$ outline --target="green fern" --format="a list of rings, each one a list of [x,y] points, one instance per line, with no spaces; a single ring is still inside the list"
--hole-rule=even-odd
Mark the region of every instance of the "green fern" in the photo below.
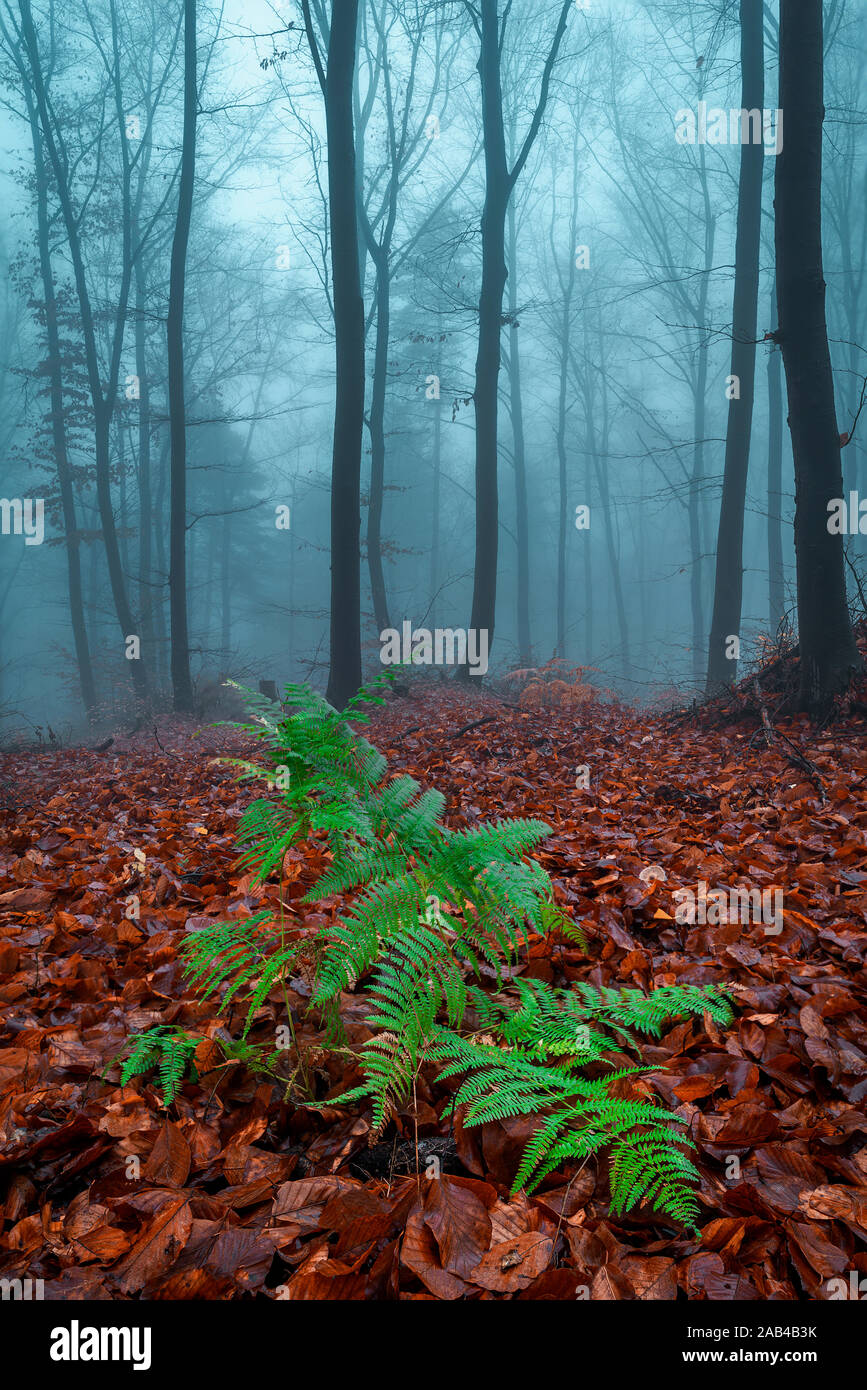
[[[273,924],[273,914],[268,908],[247,918],[217,923],[188,934],[181,947],[189,982],[202,988],[204,999],[220,994],[221,1010],[226,1010],[237,994],[246,994],[249,1001],[242,1037],[246,1038],[256,1012],[274,985],[297,958],[299,947],[294,944],[278,946],[268,930]]]
[[[585,942],[580,929],[555,902],[549,875],[529,854],[550,832],[540,820],[504,820],[454,832],[443,823],[444,797],[405,774],[392,776],[384,757],[350,725],[365,724],[391,673],[358,694],[341,715],[308,686],[289,685],[281,706],[245,690],[251,721],[240,727],[257,741],[261,760],[227,759],[245,779],[259,779],[271,795],[253,800],[239,826],[240,867],[260,882],[280,872],[288,849],[314,838],[326,846],[330,862],[301,901],[313,905],[350,892],[352,901],[309,944],[270,909],[191,933],[183,946],[188,979],[224,1009],[242,998],[247,1006],[238,1059],[256,1061],[256,1045],[245,1041],[268,994],[303,958],[313,965],[312,1007],[320,1012],[326,1046],[346,1052],[339,1002],[346,991],[365,989],[372,1035],[358,1055],[363,1081],[331,1102],[343,1106],[366,1100],[372,1109],[371,1143],[410,1096],[422,1066],[436,1065],[441,1079],[457,1081],[455,1100],[469,1125],[526,1114],[539,1118],[515,1175],[515,1188],[535,1188],[561,1165],[608,1153],[612,1210],[620,1215],[645,1202],[692,1227],[699,1213],[693,1189],[697,1177],[680,1117],[652,1101],[616,1094],[653,1068],[619,1065],[614,1055],[637,1050],[640,1035],[655,1037],[675,1018],[708,1013],[721,1026],[732,1019],[728,1002],[720,990],[678,986],[654,991],[603,989],[582,983],[560,990],[536,980],[510,979],[533,934]],[[494,980],[494,993],[480,987],[483,975]]]
[[[465,1107],[465,1123],[471,1126],[519,1115],[540,1115],[540,1125],[524,1152],[514,1182],[514,1190],[534,1190],[548,1174],[568,1161],[581,1161],[602,1150],[610,1150],[610,1181],[613,1212],[623,1214],[643,1200],[694,1229],[699,1210],[691,1186],[699,1177],[685,1150],[687,1142],[675,1127],[685,1123],[682,1118],[651,1102],[624,1099],[612,1093],[612,1087],[653,1069],[637,1066],[616,1069],[590,1081],[579,1072],[592,1062],[614,1067],[608,1055],[625,1044],[634,1046],[633,1032],[659,1034],[663,1025],[685,1015],[709,1012],[721,1025],[731,1021],[731,1010],[721,990],[674,987],[646,996],[635,990],[597,990],[585,984],[566,991],[536,980],[514,982],[517,1003],[506,998],[492,1000],[473,988],[469,994],[487,1040],[479,1043],[442,1027],[428,1058],[442,1064],[440,1079],[463,1075],[454,1103]]]
[[[193,1055],[201,1039],[181,1030],[161,1025],[139,1034],[131,1035],[132,1050],[121,1065],[121,1083],[124,1087],[134,1077],[156,1070],[163,1093],[163,1104],[165,1108],[174,1101],[186,1077],[194,1081],[198,1079]]]

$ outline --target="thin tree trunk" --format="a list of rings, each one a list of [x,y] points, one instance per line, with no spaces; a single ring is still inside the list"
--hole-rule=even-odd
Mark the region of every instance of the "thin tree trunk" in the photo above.
[[[138,421],[138,460],[137,477],[139,509],[139,541],[138,556],[139,578],[139,607],[143,649],[149,664],[152,659],[154,638],[153,615],[152,566],[153,507],[151,471],[150,401],[146,345],[145,316],[147,297],[145,271],[140,257],[135,266],[135,318],[134,327],[136,374],[139,382]]]
[[[507,275],[505,256],[505,220],[510,190],[504,135],[500,58],[498,0],[480,0],[481,30],[480,72],[485,172],[485,196],[481,222],[482,258],[482,279],[479,303],[479,330],[474,389],[475,434],[475,553],[474,580],[470,628],[487,631],[489,648],[494,639],[499,523],[498,468],[498,383],[501,360],[501,337],[503,298]]]
[[[583,542],[584,565],[585,629],[585,650],[581,664],[589,666],[593,665],[594,637],[593,606],[594,600],[593,592],[592,529],[581,533]],[[587,448],[584,473],[585,503],[592,511],[592,476],[591,451]]]
[[[706,676],[705,663],[706,644],[704,598],[704,538],[709,532],[705,491],[705,453],[708,369],[708,305],[710,278],[713,268],[716,227],[708,178],[705,145],[700,145],[699,168],[704,211],[704,264],[697,304],[697,328],[700,336],[694,394],[694,430],[693,463],[689,503],[689,518],[692,559],[690,592],[692,631],[692,656],[694,677],[697,684]]]
[[[324,97],[328,156],[328,192],[336,371],[331,500],[331,611],[329,672],[326,696],[331,705],[342,710],[361,685],[360,550],[360,478],[365,386],[365,340],[364,309],[360,275],[353,102],[359,0],[333,0],[328,37],[327,66],[323,67],[312,25],[309,0],[302,0],[305,28]]]
[[[565,283],[560,279],[562,295],[562,309],[560,321],[559,364],[559,379],[556,432],[556,442],[558,461],[558,526],[556,604],[556,637],[555,656],[565,658],[567,545],[568,521],[568,491],[566,433],[566,419],[568,372],[571,349],[571,318],[576,272],[576,245],[578,218],[578,133],[576,128],[572,151],[572,158],[568,270]],[[556,192],[552,211],[551,246],[556,267],[558,264],[556,230]],[[582,533],[582,540],[589,543],[589,533]],[[587,400],[589,384],[585,381],[584,392]],[[591,420],[587,418],[587,428],[591,429]]]
[[[391,626],[389,617],[381,547],[381,529],[384,494],[385,460],[385,412],[390,324],[390,275],[388,250],[377,253],[376,266],[376,330],[373,377],[369,421],[371,445],[371,465],[367,533],[368,564],[376,629],[379,634]]]
[[[218,536],[218,529],[216,525],[208,527],[206,545],[206,574],[201,601],[202,612],[201,629],[203,636],[202,648],[209,656],[213,649],[211,637],[216,607],[215,600],[215,576],[217,568],[219,547]]]
[[[129,576],[129,519],[127,470],[123,410],[116,413],[116,445],[119,491],[119,542],[122,564],[125,575]]]
[[[565,300],[561,328],[560,361],[556,435],[556,443],[558,463],[558,524],[556,586],[556,628],[555,655],[561,658],[565,656],[566,605],[566,586],[568,506],[567,454],[565,441],[566,431],[566,400],[569,326],[568,322],[569,306]],[[587,539],[590,533],[581,533],[583,539]]]
[[[64,523],[70,615],[82,700],[89,720],[94,717],[97,698],[87,633],[83,600],[80,547],[74,493],[68,455],[64,407],[61,350],[56,299],[51,262],[48,202],[48,182],[39,122],[29,91],[25,88],[36,175],[37,233],[45,315],[52,439]]]
[[[183,339],[186,262],[192,212],[195,173],[197,106],[196,0],[184,0],[184,114],[178,202],[171,256],[167,330],[170,449],[169,596],[171,639],[170,661],[174,710],[181,712],[193,711],[193,695],[189,663],[186,557],[186,443],[184,349]]]
[[[641,625],[641,641],[640,646],[644,649],[650,649],[652,626],[650,599],[650,579],[647,562],[647,528],[643,520],[647,513],[646,470],[642,468],[639,475],[640,501],[637,525],[635,526],[638,563],[638,578]]]
[[[691,560],[690,583],[690,600],[693,673],[697,681],[701,679],[703,654],[705,649],[702,571],[703,561],[701,491],[704,480],[704,450],[707,378],[708,372],[706,347],[702,344],[699,348],[699,357],[693,404],[694,437],[693,452],[693,464],[688,503],[689,534]]]
[[[155,571],[161,576],[167,576],[167,564],[164,523],[166,490],[168,478],[168,439],[159,450],[158,479],[154,511],[154,549]],[[155,665],[156,677],[160,690],[165,689],[167,682],[167,657],[168,639],[166,623],[166,581],[163,577],[158,591],[153,589],[158,598],[152,609],[156,658]]]
[[[800,706],[815,713],[825,710],[833,696],[845,689],[860,662],[848,612],[842,535],[829,533],[829,501],[843,497],[842,466],[826,320],[821,228],[823,92],[823,0],[780,0],[780,107],[785,113],[785,140],[777,162],[775,192],[779,330],[786,380],[795,473],[795,529],[800,657]]]
[[[430,625],[433,630],[436,626],[436,608],[438,603],[440,579],[440,517],[441,475],[441,441],[442,425],[441,400],[435,395],[433,402],[435,412],[434,419],[432,470],[432,527],[430,561],[430,590],[431,596]],[[439,392],[442,372],[442,317],[438,314],[437,325],[437,348],[435,371]]]
[[[599,347],[599,373],[601,396],[601,416],[602,422],[601,459],[594,417],[592,412],[588,421],[590,445],[601,499],[612,587],[620,641],[621,674],[627,679],[632,678],[629,631],[620,566],[618,537],[615,533],[607,469],[609,437],[609,417],[604,330],[601,315],[596,328]],[[589,333],[585,327],[586,360],[589,361]]]
[[[707,669],[707,691],[709,696],[736,683],[737,661],[729,651],[729,638],[739,638],[743,597],[743,536],[755,385],[756,338],[760,263],[762,184],[764,151],[761,132],[742,130],[737,219],[730,376],[735,379],[729,404],[722,494],[718,530],[715,583]],[[740,0],[742,111],[764,111],[763,0]]]
[[[289,610],[287,639],[290,662],[289,679],[293,678],[294,668],[296,623],[295,602],[297,558],[297,544],[294,539],[294,534],[290,530],[289,541],[290,552],[289,561],[288,605]],[[291,516],[294,517],[297,485],[297,473],[292,479],[290,499]]]
[[[233,515],[229,510],[224,487],[224,514],[222,518],[221,614],[221,624],[220,645],[221,657],[224,667],[228,668],[231,648],[231,637],[232,615],[231,607],[232,579],[232,558],[231,554],[232,538],[232,525]]]
[[[784,617],[784,580],[782,518],[783,418],[782,389],[782,358],[778,347],[772,346],[767,362],[768,410],[768,477],[767,530],[769,587],[769,622],[772,638],[778,634]],[[775,279],[772,294],[771,322],[773,333],[777,330],[776,296],[777,290]]]
[[[336,351],[336,392],[332,468],[331,532],[331,617],[330,660],[327,699],[341,710],[361,685],[360,580],[360,476],[365,383],[364,311],[359,268],[359,240],[355,193],[355,158],[352,101],[352,87],[355,66],[358,0],[333,0],[326,83],[326,121],[328,148],[328,177]]]
[[[485,174],[485,197],[481,221],[482,279],[479,303],[479,331],[474,390],[475,430],[475,561],[470,628],[487,631],[489,647],[493,642],[495,624],[499,520],[498,474],[498,389],[500,365],[503,300],[507,275],[505,253],[505,222],[509,199],[537,135],[547,101],[551,74],[565,31],[572,0],[564,1],[542,74],[540,93],[528,133],[511,171],[506,158],[501,77],[502,39],[497,0],[480,0],[477,8],[480,45],[478,68],[480,76]]]
[[[514,201],[510,200],[508,208],[508,246],[509,380],[514,466],[516,523],[516,610],[518,661],[520,667],[525,668],[533,664],[529,612],[530,572],[529,549],[529,528],[524,421],[519,338],[517,315],[517,239]]]
[[[94,420],[94,448],[97,497],[111,591],[122,636],[140,635],[129,603],[114,520],[111,493],[110,425],[117,393],[117,383],[122,343],[122,327],[126,312],[131,275],[131,229],[125,217],[121,235],[123,244],[121,283],[115,317],[112,356],[106,389],[102,387],[93,310],[87,285],[78,220],[73,206],[67,170],[56,140],[43,73],[30,0],[19,0],[22,36],[30,65],[30,79],[44,139],[53,171],[71,258],[82,326],[83,345]],[[147,698],[147,679],[144,664],[140,659],[130,662],[134,687],[140,698]],[[129,161],[125,157],[123,174],[124,198],[128,205],[129,180]],[[117,23],[116,13],[112,7],[111,18],[113,29]]]

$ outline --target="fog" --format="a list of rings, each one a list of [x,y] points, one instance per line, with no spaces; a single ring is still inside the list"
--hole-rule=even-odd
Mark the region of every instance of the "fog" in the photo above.
[[[765,11],[762,116],[742,121],[739,5],[588,1],[564,6],[519,0],[499,8],[506,198],[500,371],[495,375],[496,507],[478,469],[484,204],[492,196],[495,152],[485,141],[479,59],[484,5],[362,0],[352,82],[355,227],[364,316],[364,418],[361,449],[359,643],[365,680],[408,655],[433,675],[490,679],[558,659],[597,686],[640,704],[688,701],[706,689],[726,444],[745,384],[732,367],[738,185],[745,142],[761,151],[761,225],[752,420],[747,426],[740,625],[724,629],[733,681],[795,625],[794,476],[775,303],[773,185],[792,113],[778,109],[777,21]],[[342,578],[336,601],[330,566],[346,532],[334,529],[335,333],[343,290],[334,280],[333,214],[345,175],[329,161],[327,103],[317,72],[327,51],[331,7],[290,3],[196,4],[193,89],[185,75],[184,7],[150,0],[1,0],[3,288],[0,304],[0,440],[3,462],[0,549],[0,738],[72,738],[150,707],[212,714],[218,681],[309,681],[325,691],[355,598]],[[867,369],[865,36],[862,6],[841,0],[825,6],[823,245],[829,333],[845,492],[867,494],[863,435],[854,430]],[[845,524],[850,593],[856,596],[865,540]],[[435,636],[445,630],[485,636],[463,655]],[[184,245],[185,151],[189,216]]]

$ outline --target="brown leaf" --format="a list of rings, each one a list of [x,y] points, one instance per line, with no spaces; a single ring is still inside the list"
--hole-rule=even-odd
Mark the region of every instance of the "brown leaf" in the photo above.
[[[126,1258],[115,1272],[118,1286],[123,1292],[130,1293],[141,1290],[147,1282],[170,1267],[183,1249],[189,1236],[192,1222],[188,1197],[171,1192],[159,1212],[145,1226]]]
[[[496,1199],[495,1189],[481,1182],[444,1175],[437,1179],[429,1179],[424,1197],[424,1220],[436,1239],[443,1268],[466,1279],[490,1246],[492,1225],[489,1211]]]
[[[839,1185],[828,1185],[816,1188],[803,1194],[800,1200],[800,1206],[805,1215],[813,1219],[820,1220],[842,1219],[864,1238],[867,1234],[867,1187],[849,1188]]]
[[[186,1182],[191,1166],[191,1151],[188,1143],[178,1126],[167,1120],[158,1137],[142,1174],[152,1183],[159,1186],[182,1187]]]
[[[428,1290],[439,1298],[450,1301],[462,1297],[467,1291],[467,1283],[442,1268],[438,1248],[431,1231],[425,1223],[421,1208],[416,1206],[409,1216],[401,1246],[400,1259],[402,1264],[416,1275]]]
[[[493,1246],[470,1273],[471,1281],[495,1292],[514,1292],[527,1288],[549,1265],[553,1250],[553,1241],[533,1231]]]

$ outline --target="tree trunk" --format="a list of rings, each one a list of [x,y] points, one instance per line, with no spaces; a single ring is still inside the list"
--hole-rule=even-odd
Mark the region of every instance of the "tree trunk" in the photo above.
[[[471,629],[487,631],[489,649],[493,642],[495,622],[499,518],[498,493],[498,387],[500,366],[503,299],[507,275],[505,253],[505,221],[510,196],[539,131],[548,96],[551,73],[559,51],[571,7],[571,0],[564,1],[542,74],[540,92],[530,126],[516,161],[510,171],[506,158],[501,75],[501,52],[504,35],[501,31],[497,0],[479,0],[476,25],[480,35],[479,73],[480,77],[485,177],[485,196],[481,221],[482,279],[479,303],[479,331],[474,390],[475,430],[475,553]],[[469,675],[465,665],[461,676]]]
[[[860,662],[848,611],[844,569],[843,537],[829,532],[829,501],[843,497],[841,456],[826,322],[821,227],[823,92],[823,0],[780,0],[780,108],[785,111],[785,137],[776,168],[775,193],[779,334],[785,372],[795,474],[795,536],[800,656],[800,707],[816,714],[826,710],[833,696],[845,689]]]
[[[297,559],[298,548],[293,535],[290,530],[289,541],[290,550],[289,563],[288,604],[288,626],[287,641],[290,665],[287,679],[294,679],[295,643],[296,620],[295,603]],[[295,506],[297,483],[297,471],[292,480],[290,499],[291,515],[295,516]]]
[[[196,0],[184,0],[184,108],[181,165],[176,219],[171,256],[167,328],[170,453],[169,593],[171,646],[170,662],[174,710],[189,713],[193,708],[193,694],[189,665],[186,559],[186,433],[183,329],[187,248],[191,222],[195,172],[197,107]]]
[[[30,0],[19,0],[22,37],[30,65],[30,78],[43,136],[54,176],[69,248],[81,318],[83,343],[94,421],[94,452],[97,496],[111,590],[116,613],[123,638],[140,634],[129,604],[114,518],[111,494],[110,425],[116,397],[123,322],[126,312],[131,274],[129,241],[131,228],[125,223],[122,231],[124,254],[121,282],[115,319],[111,367],[105,392],[102,387],[93,310],[87,285],[78,220],[72,201],[67,169],[59,151],[45,83]],[[140,698],[145,699],[148,693],[144,662],[135,659],[131,663],[133,684]],[[124,172],[124,183],[128,191],[128,164]],[[112,10],[112,24],[117,21]]]
[[[570,228],[570,246],[569,269],[563,295],[562,312],[560,328],[560,362],[557,410],[556,441],[558,464],[558,523],[556,609],[556,637],[555,654],[561,658],[565,657],[566,607],[566,555],[568,520],[568,491],[566,433],[567,390],[571,327],[571,308],[576,270],[574,249],[576,218],[575,202],[577,166],[577,148],[574,155],[572,216]],[[589,533],[581,532],[581,539],[589,543]],[[552,234],[552,247],[556,243]]]
[[[526,460],[519,336],[517,318],[517,240],[514,202],[510,201],[508,209],[508,265],[509,352],[508,357],[511,420],[512,426],[515,489],[516,531],[516,607],[518,658],[519,667],[526,668],[533,664],[529,612],[530,573],[529,568],[529,526],[527,493]]]
[[[166,586],[167,564],[165,538],[165,505],[168,476],[168,455],[169,443],[166,438],[160,448],[158,463],[153,523],[155,572],[160,576],[159,587],[154,588],[155,601],[152,608],[155,658],[154,665],[155,679],[159,689],[164,690],[168,684],[167,671],[167,661],[168,641],[166,625]]]
[[[126,455],[124,408],[116,413],[115,420],[118,481],[119,541],[121,560],[124,572],[127,576],[130,572],[129,555],[129,517]]]
[[[578,132],[576,127],[572,148],[568,270],[565,283],[557,270],[562,296],[559,342],[559,378],[556,433],[558,464],[558,532],[556,588],[556,633],[555,656],[565,658],[567,565],[568,493],[566,427],[568,371],[571,352],[571,321],[576,272],[576,248],[578,221],[578,182],[579,160]],[[555,184],[550,235],[554,265],[558,267],[558,248],[556,234],[557,202]],[[588,404],[586,425],[591,428],[589,401],[592,394],[591,383],[585,375],[583,386],[584,399]],[[581,532],[581,541],[589,547],[589,532]],[[584,372],[588,371],[589,359],[585,359]]]
[[[442,409],[439,397],[435,396],[433,402],[435,412],[434,421],[432,469],[432,526],[430,560],[430,627],[435,630],[439,597],[440,551],[440,522]],[[435,370],[439,392],[442,376],[442,315],[437,316],[437,348]]]
[[[594,412],[588,419],[589,446],[593,459],[601,500],[613,594],[620,641],[620,657],[621,675],[629,681],[632,677],[629,629],[620,566],[619,537],[615,535],[613,510],[611,506],[608,472],[609,442],[609,417],[605,339],[602,319],[600,314],[596,329],[599,355],[599,375],[601,399],[601,458],[598,444]],[[585,360],[590,361],[590,345],[589,330],[585,322]]]
[[[767,363],[768,409],[769,414],[768,437],[768,473],[767,532],[769,588],[769,624],[772,637],[778,635],[784,616],[784,577],[782,523],[783,413],[782,400],[782,359],[778,347],[772,346]],[[777,331],[776,294],[776,280],[772,294],[771,331]]]
[[[699,172],[704,211],[704,261],[697,301],[698,359],[694,385],[694,426],[693,467],[688,508],[692,557],[690,594],[692,627],[692,659],[694,679],[697,685],[705,678],[706,631],[705,627],[704,538],[710,531],[705,488],[705,455],[708,367],[708,306],[710,278],[713,271],[716,228],[716,216],[712,211],[712,201],[707,170],[706,147],[702,144],[699,148]]]
[[[328,155],[329,214],[336,359],[336,389],[332,465],[331,522],[331,608],[330,659],[327,700],[341,710],[361,685],[360,576],[360,480],[365,381],[364,311],[360,278],[352,94],[355,65],[358,0],[333,0],[324,90]]]
[[[34,155],[37,202],[37,234],[45,313],[52,439],[62,509],[66,547],[67,575],[71,622],[82,700],[89,720],[94,716],[97,697],[87,634],[83,600],[80,549],[73,484],[69,463],[64,408],[61,353],[56,299],[51,262],[48,202],[48,182],[38,118],[29,93],[25,90]]]
[[[701,493],[704,481],[704,451],[707,378],[708,372],[706,347],[703,343],[698,350],[699,356],[693,402],[694,439],[693,450],[693,464],[688,501],[688,513],[691,563],[690,578],[690,599],[693,673],[697,682],[701,679],[703,655],[705,649],[703,591],[702,575],[703,563]]]
[[[594,649],[593,572],[592,529],[580,533],[584,558],[584,572],[583,583],[585,607],[584,635],[585,647],[580,665],[592,666]],[[588,447],[585,460],[584,481],[584,503],[592,510],[592,476],[591,453]]]
[[[712,695],[736,682],[737,662],[728,651],[729,639],[740,635],[743,594],[743,535],[755,384],[756,337],[760,262],[762,185],[764,148],[761,138],[744,140],[744,134],[757,135],[752,128],[742,134],[738,198],[730,376],[736,379],[730,389],[723,483],[718,529],[715,583],[707,669],[707,694]],[[764,110],[763,0],[740,0],[741,109],[747,112]]]
[[[113,353],[105,392],[101,380],[93,312],[83,260],[81,236],[68,181],[68,171],[57,145],[30,0],[19,0],[21,15],[21,33],[31,69],[31,82],[45,146],[50,159],[68,243],[82,323],[82,334],[90,395],[93,409],[93,450],[96,469],[96,492],[112,597],[122,637],[140,634],[129,603],[111,502],[111,418],[117,393],[117,378],[124,320],[131,276],[129,249],[130,227],[125,223],[122,232],[124,256],[114,329]],[[132,660],[132,682],[140,699],[147,699],[147,679],[143,662]],[[126,163],[124,173],[125,188],[128,193],[129,168]],[[118,21],[112,11],[113,25]]]
[[[94,404],[94,432],[97,498],[106,554],[106,560],[111,590],[122,633],[125,639],[130,636],[142,636],[129,603],[113,510],[110,475],[111,454],[110,447],[110,427],[112,407],[108,402],[101,400]],[[130,659],[129,663],[134,687],[140,698],[147,698],[147,683],[142,659]]]
[[[154,631],[153,623],[152,557],[153,513],[151,467],[150,397],[147,362],[145,320],[147,298],[145,271],[140,257],[135,266],[135,318],[134,327],[136,374],[139,382],[137,479],[139,507],[139,537],[138,558],[139,580],[139,608],[143,650],[149,665],[153,658]]]
[[[232,556],[233,537],[232,532],[233,514],[230,508],[230,489],[224,472],[222,476],[221,487],[222,498],[220,506],[223,512],[221,528],[221,549],[222,553],[220,607],[220,635],[219,646],[222,668],[228,675],[230,668],[232,613],[231,604],[233,571]]]
[[[475,436],[475,551],[474,582],[470,628],[487,631],[489,648],[494,639],[499,521],[497,432],[498,428],[498,385],[500,366],[503,298],[507,275],[505,256],[505,220],[510,190],[505,144],[501,85],[498,0],[480,0],[481,30],[480,73],[485,172],[485,197],[481,221],[482,279],[479,303],[479,330],[474,389]]]
[[[385,412],[390,324],[390,274],[387,249],[377,254],[376,271],[376,332],[373,377],[369,422],[371,445],[371,465],[367,533],[368,564],[376,630],[380,633],[391,626],[389,617],[381,547],[381,529],[384,492],[385,460]]]

